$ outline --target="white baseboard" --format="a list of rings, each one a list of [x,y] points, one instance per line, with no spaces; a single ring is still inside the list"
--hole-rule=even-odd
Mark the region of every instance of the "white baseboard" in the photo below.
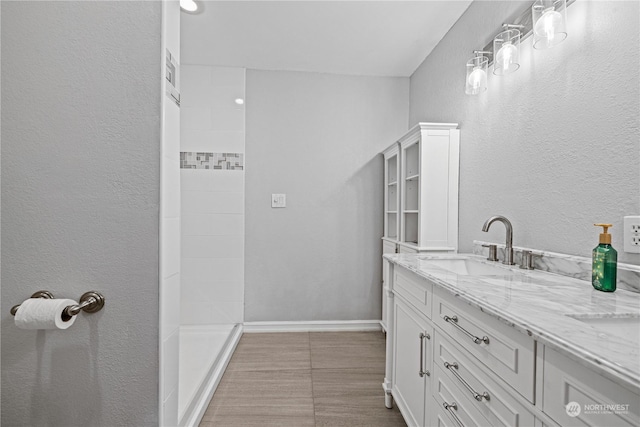
[[[381,331],[380,320],[357,320],[353,321],[282,321],[244,322],[244,333],[250,333],[279,332],[317,332],[340,331]]]
[[[214,369],[202,387],[197,402],[194,402],[184,415],[179,426],[190,427],[197,427],[200,423],[212,398],[212,397],[218,386],[241,337],[243,332],[243,325],[239,324],[232,332],[226,343],[224,348],[216,361]]]

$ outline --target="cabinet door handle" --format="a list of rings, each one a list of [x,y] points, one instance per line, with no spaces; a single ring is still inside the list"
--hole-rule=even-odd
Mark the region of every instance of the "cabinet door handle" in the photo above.
[[[452,316],[444,315],[444,320],[450,323],[455,327],[471,338],[474,343],[478,344],[482,343],[489,344],[489,339],[486,335],[480,338],[472,334],[458,324],[458,319],[456,315]]]
[[[484,399],[489,400],[490,396],[486,391],[481,394],[477,393],[462,377],[457,371],[459,366],[457,362],[450,363],[445,361],[444,366],[471,392],[475,400],[480,401],[484,398]]]
[[[430,335],[427,333],[420,333],[419,337],[420,339],[420,359],[419,376],[422,377],[425,375],[430,377],[430,371],[428,370],[424,370],[423,364],[424,360],[424,346],[423,342],[424,338],[429,339],[430,339]]]
[[[455,401],[450,404],[444,401],[443,405],[445,409],[449,412],[454,419],[458,426],[463,427],[465,426],[457,416],[454,410],[457,411],[458,407]]]

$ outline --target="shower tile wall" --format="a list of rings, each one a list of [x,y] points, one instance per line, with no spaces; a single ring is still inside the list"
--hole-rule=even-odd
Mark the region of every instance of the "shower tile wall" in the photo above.
[[[183,65],[181,83],[181,166],[182,224],[181,228],[182,246],[182,260],[181,325],[231,323],[243,322],[244,272],[244,107],[234,101],[245,98],[245,70],[240,68]]]

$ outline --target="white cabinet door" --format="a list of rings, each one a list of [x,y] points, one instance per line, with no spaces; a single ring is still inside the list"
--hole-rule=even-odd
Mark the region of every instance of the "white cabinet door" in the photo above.
[[[424,426],[425,406],[426,396],[430,394],[430,377],[432,346],[431,342],[433,331],[427,320],[418,314],[397,296],[394,299],[394,324],[393,329],[394,341],[393,352],[394,350],[393,382],[392,393],[395,401],[409,426],[414,427]]]
[[[628,427],[640,425],[640,397],[637,390],[632,391],[582,366],[578,363],[550,348],[545,346],[544,351],[544,372],[543,411],[561,425],[572,426],[591,426]]]

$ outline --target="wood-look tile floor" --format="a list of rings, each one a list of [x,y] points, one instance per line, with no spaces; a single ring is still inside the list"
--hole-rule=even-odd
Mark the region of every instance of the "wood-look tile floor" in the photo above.
[[[385,353],[385,338],[382,332],[314,332],[308,333],[264,333],[243,335],[200,425],[204,427],[334,426],[339,427],[406,427],[405,423],[397,408],[387,409],[384,405],[384,394],[381,387],[384,377]]]

